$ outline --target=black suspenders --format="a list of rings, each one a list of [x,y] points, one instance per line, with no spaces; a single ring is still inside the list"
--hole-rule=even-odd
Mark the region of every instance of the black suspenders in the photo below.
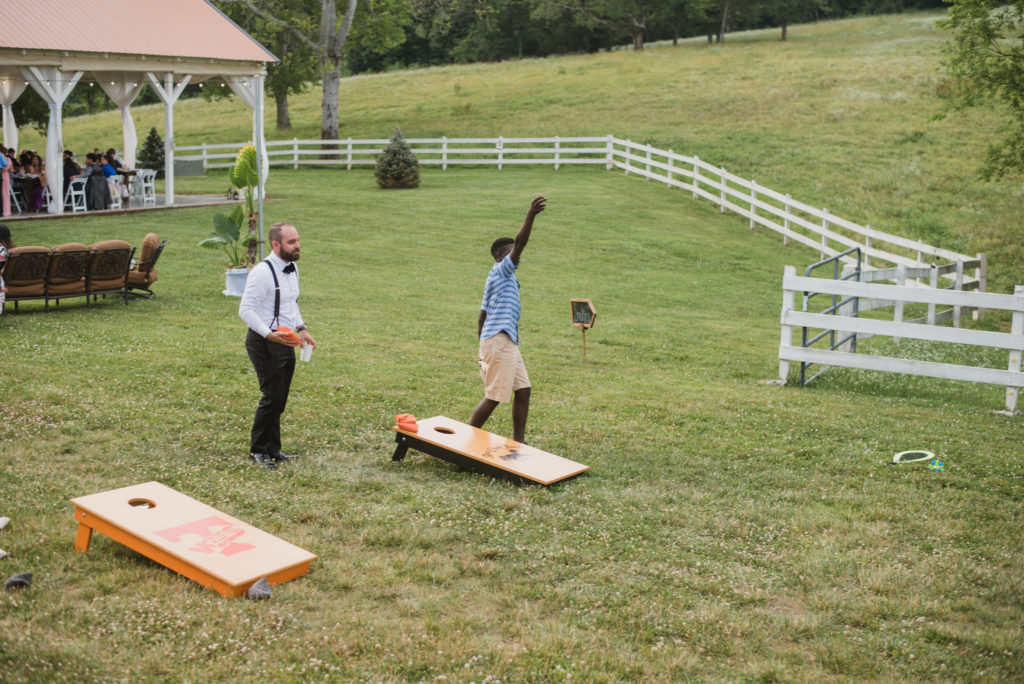
[[[263,263],[267,265],[273,278],[275,286],[275,293],[274,316],[271,322],[270,327],[272,331],[276,330],[279,322],[280,304],[280,288],[278,278],[269,259],[265,259]]]

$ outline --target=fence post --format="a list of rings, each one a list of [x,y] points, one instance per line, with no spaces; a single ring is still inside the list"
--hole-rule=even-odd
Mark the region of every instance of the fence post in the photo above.
[[[753,230],[755,228],[757,215],[756,212],[757,186],[756,181],[752,180],[751,181],[750,210],[749,230]]]
[[[852,317],[855,315],[855,301],[849,301],[838,308],[837,313],[839,316]],[[855,348],[856,335],[850,339],[845,340],[838,348],[839,351],[849,352],[853,352]],[[841,276],[842,280],[846,280],[851,275],[857,272],[857,266],[853,264],[844,264],[842,269]],[[849,335],[845,331],[843,335]]]
[[[630,157],[632,153],[632,144],[630,139],[627,139],[625,145],[626,146],[624,159],[625,163],[625,175],[630,175]]]
[[[726,186],[727,182],[725,176],[727,170],[723,167],[719,168],[720,178],[720,213],[725,213],[726,209],[725,205],[726,199]]]
[[[782,384],[786,384],[788,378],[790,367],[790,361],[781,358],[781,347],[791,347],[793,343],[793,327],[785,324],[786,312],[794,310],[795,299],[795,295],[794,291],[785,289],[785,283],[783,287],[782,320],[780,340],[779,379]],[[794,266],[785,266],[784,273],[785,277],[796,275],[796,270]]]
[[[871,239],[871,235],[867,235],[865,238],[865,251],[863,257],[863,262],[865,267],[870,267],[870,256],[867,251],[871,249],[872,242]],[[871,228],[869,224],[866,228],[870,231]]]
[[[1011,334],[1016,335],[1024,335],[1024,311],[1018,310],[1013,312],[1011,322]],[[1006,409],[1008,413],[1012,415],[1016,413],[1017,402],[1019,393],[1019,389],[1014,387],[1008,387],[1006,397]],[[1010,350],[1008,370],[1015,372],[1021,372],[1021,359],[1024,350]],[[1024,285],[1016,285],[1013,293],[1017,296],[1019,301],[1024,301]]]
[[[923,240],[918,240],[917,263],[918,267],[923,264],[922,255],[922,250],[920,249],[924,246]],[[914,280],[919,283],[921,282],[920,278],[915,278]]]
[[[559,162],[560,160],[560,143],[559,136],[555,136],[555,159],[554,166],[555,170],[558,170],[560,166]]]
[[[979,266],[975,271],[975,276],[978,282],[978,291],[981,292],[987,291],[987,253],[978,253],[977,257],[979,261]],[[974,320],[982,320],[984,317],[984,309],[979,307],[973,313]]]
[[[646,152],[645,181],[650,181],[651,166],[652,150],[652,146],[648,143],[646,147]]]
[[[930,282],[930,286],[933,290],[938,288],[938,269],[936,264],[932,263],[931,267]],[[936,304],[931,302],[928,306],[927,323],[929,325],[935,325],[935,318]]]
[[[442,135],[442,170],[447,170],[447,137]]]
[[[353,141],[351,137],[348,137],[347,142],[346,170],[351,170],[352,166]]]
[[[783,246],[787,247],[789,243],[789,237],[788,232],[790,229],[791,205],[790,203],[791,199],[791,195],[787,193],[784,209],[784,228],[786,232],[783,235]]]
[[[498,152],[498,169],[499,171],[503,169],[503,136],[499,136],[496,144],[496,148]],[[557,164],[556,167],[557,170]]]
[[[700,164],[699,157],[695,156],[693,164],[693,189],[692,196],[694,200],[698,198]]]
[[[954,289],[958,291],[962,291],[963,279],[963,260],[957,260],[956,265],[956,277]],[[960,328],[961,307],[958,305],[953,307],[954,311],[954,328]]]
[[[900,299],[895,301],[894,310],[894,322],[898,323],[902,323],[903,319],[904,305],[904,301]],[[902,262],[897,265],[897,285],[902,286],[906,286],[906,265]],[[892,338],[895,345],[899,345],[901,338],[894,335]]]
[[[293,137],[293,170],[297,170],[299,165],[298,163],[299,159],[299,154],[298,139]]]
[[[614,153],[614,139],[612,134],[608,134],[606,148],[606,170],[611,170],[614,165],[613,161]]]
[[[828,248],[827,237],[825,234],[829,228],[829,219],[828,221],[829,212],[827,208],[823,208],[823,214],[821,228],[822,226],[822,232],[821,239],[822,249],[820,258],[824,259]]]
[[[673,186],[673,176],[674,156],[674,152],[670,149],[668,152],[668,157],[667,186],[671,189]]]

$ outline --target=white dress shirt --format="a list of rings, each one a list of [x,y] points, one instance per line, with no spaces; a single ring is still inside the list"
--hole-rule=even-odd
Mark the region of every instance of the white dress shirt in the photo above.
[[[273,275],[265,262],[260,262],[249,271],[239,309],[239,315],[249,328],[265,338],[272,331],[270,326],[274,319],[275,287]],[[277,276],[280,289],[280,308],[277,326],[295,329],[304,325],[297,304],[299,294],[299,281],[297,268],[289,274],[282,271],[289,264],[272,251],[266,260],[272,264]]]

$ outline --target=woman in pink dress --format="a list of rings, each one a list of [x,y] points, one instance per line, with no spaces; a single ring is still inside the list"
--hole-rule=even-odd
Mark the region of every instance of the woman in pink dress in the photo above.
[[[0,195],[2,195],[2,199],[0,199],[0,207],[2,207],[2,217],[10,216],[11,212],[11,204],[10,200],[11,194],[11,183],[10,176],[13,166],[12,160],[7,155],[7,150],[0,146]]]

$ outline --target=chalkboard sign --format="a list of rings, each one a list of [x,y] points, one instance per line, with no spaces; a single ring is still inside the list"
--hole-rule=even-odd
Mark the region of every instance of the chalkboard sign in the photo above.
[[[593,326],[596,318],[596,311],[593,306],[591,300],[587,299],[570,299],[572,324],[584,331]]]

